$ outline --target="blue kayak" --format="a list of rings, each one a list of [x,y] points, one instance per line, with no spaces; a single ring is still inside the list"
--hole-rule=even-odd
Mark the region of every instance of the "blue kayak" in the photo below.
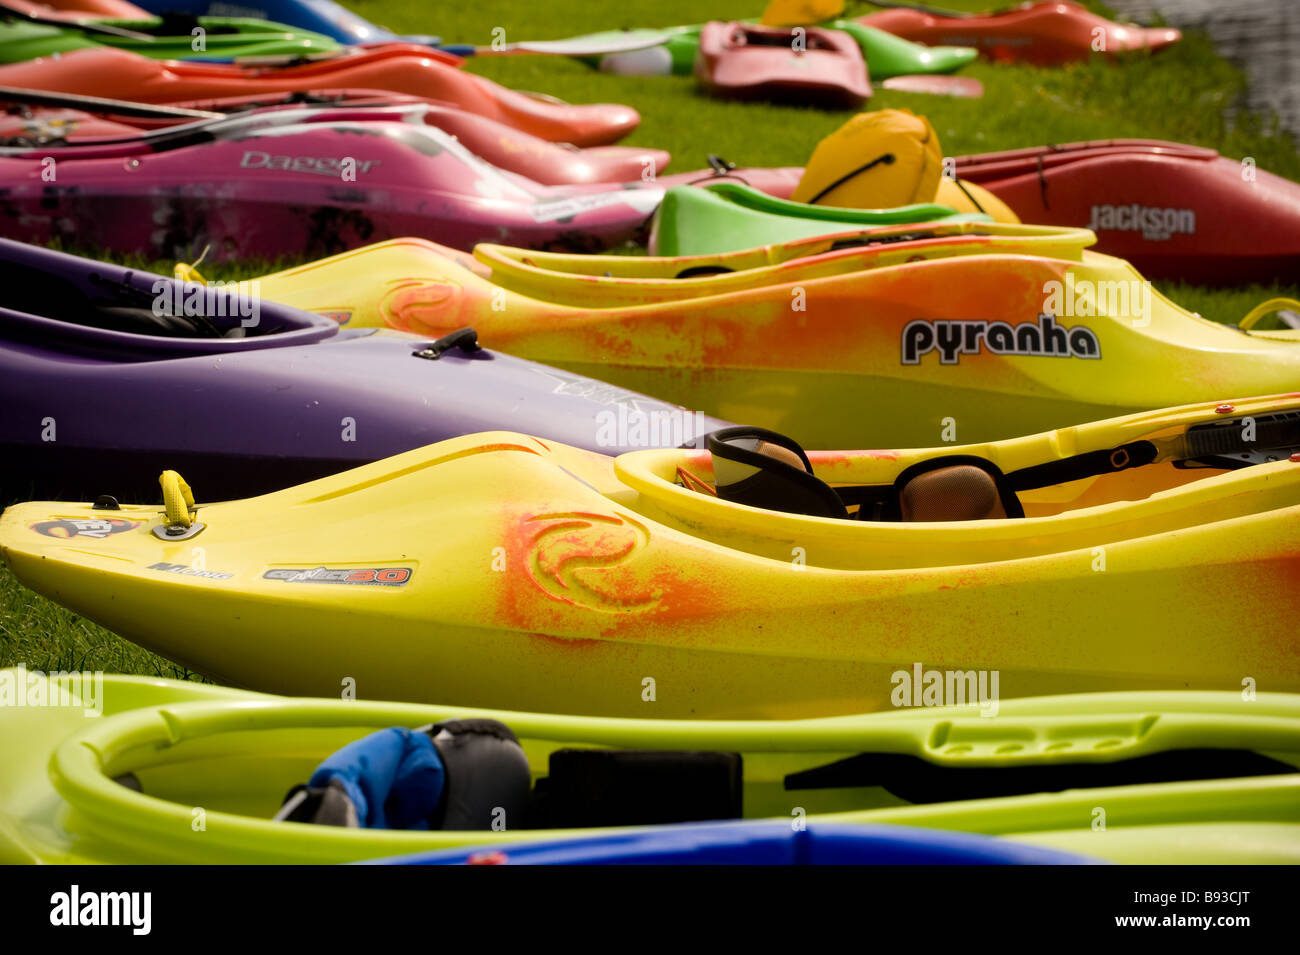
[[[407,42],[428,45],[438,45],[439,37],[423,35],[400,35],[371,23],[333,0],[221,0],[141,0],[137,5],[153,14],[178,13],[200,16],[237,16],[266,20],[320,33],[346,44],[385,42]]]
[[[1097,860],[1065,852],[973,834],[903,826],[820,823],[796,830],[790,822],[748,822],[680,825],[631,830],[624,833],[556,841],[525,842],[497,848],[457,849],[377,860],[366,864],[419,865],[499,864],[534,865],[711,865],[1064,865],[1099,864]]]

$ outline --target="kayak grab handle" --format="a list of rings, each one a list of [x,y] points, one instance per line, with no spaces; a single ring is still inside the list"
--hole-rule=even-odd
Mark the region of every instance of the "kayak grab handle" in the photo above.
[[[478,343],[476,330],[471,327],[465,327],[452,332],[413,352],[414,356],[431,360],[436,360],[446,352],[454,348],[459,348],[462,352],[471,353],[479,351],[481,347]]]
[[[1285,310],[1300,311],[1300,301],[1286,297],[1279,297],[1265,301],[1251,310],[1239,323],[1237,327],[1241,330],[1246,331],[1250,329],[1263,317],[1274,312]]]
[[[193,521],[194,498],[191,489],[185,480],[175,470],[165,470],[160,476],[159,481],[163,492],[165,516],[169,527],[189,528]]]

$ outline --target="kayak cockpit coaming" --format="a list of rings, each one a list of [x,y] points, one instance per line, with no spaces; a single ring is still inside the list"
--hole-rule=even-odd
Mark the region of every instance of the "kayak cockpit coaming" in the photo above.
[[[1086,261],[1095,265],[1117,265],[1119,261],[1083,252],[1096,238],[1089,230],[976,224],[921,224],[831,235],[812,240],[733,253],[684,257],[575,256],[523,250],[482,242],[473,250],[475,263],[490,270],[490,280],[498,287],[552,305],[610,310],[653,299],[647,309],[678,301],[707,302],[716,296],[809,283],[845,283],[876,272],[920,266],[960,257],[986,257],[1000,266],[1021,261],[1055,274]]]
[[[0,337],[85,353],[178,356],[314,343],[339,334],[339,325],[326,317],[263,301],[251,289],[184,283],[142,271],[99,264],[91,266],[78,257],[0,239],[0,280],[6,289],[5,307],[0,307]]]
[[[1272,819],[1295,819],[1300,743],[1295,737],[1292,698],[1265,693],[1243,714],[1238,694],[1111,694],[1005,701],[998,721],[983,720],[978,705],[823,719],[756,723],[598,719],[407,704],[281,699],[240,694],[228,700],[156,702],[56,731],[39,744],[51,749],[50,780],[64,823],[84,852],[116,845],[150,854],[175,852],[175,839],[160,840],[158,833],[193,831],[210,851],[234,853],[253,847],[270,857],[306,854],[334,861],[439,845],[550,837],[585,824],[571,812],[592,806],[581,800],[562,821],[548,811],[509,821],[508,832],[351,828],[272,820],[287,792],[333,752],[378,729],[424,727],[447,720],[497,720],[513,732],[527,761],[529,798],[549,797],[540,783],[556,772],[555,754],[604,753],[615,767],[622,753],[657,753],[662,777],[674,770],[673,760],[705,755],[729,765],[728,777],[687,799],[674,799],[675,812],[688,814],[730,803],[718,818],[789,818],[792,804],[814,814],[862,814],[865,822],[877,811],[950,814],[957,809],[996,825],[1002,810],[1021,809],[1023,817],[1005,831],[1048,831],[1057,827],[1074,790],[1121,805],[1129,794],[1178,799],[1224,790],[1257,792]],[[615,827],[645,824],[634,815],[644,809],[622,807],[623,819],[585,820],[587,826]],[[26,839],[47,843],[56,833],[30,827]],[[204,829],[192,828],[196,806],[203,807]],[[671,792],[675,782],[666,776],[653,784]],[[719,788],[730,789],[731,799],[718,799]]]
[[[1300,508],[1300,406],[1260,399],[1239,418],[1211,420],[1187,414],[1182,425],[1166,419],[1145,432],[1139,426],[1147,416],[1137,416],[1119,444],[1112,432],[1103,446],[1085,431],[1074,429],[1007,444],[911,452],[825,452],[809,456],[843,516],[718,497],[717,452],[669,450],[631,452],[614,460],[615,476],[638,496],[620,501],[634,512],[680,532],[757,557],[789,562],[796,549],[809,568],[872,570],[976,564],[1058,555],[1233,520],[1265,519]],[[910,479],[971,462],[985,468],[1008,503],[975,520],[909,515],[888,504],[906,498]],[[1237,425],[1250,437],[1236,441]]]

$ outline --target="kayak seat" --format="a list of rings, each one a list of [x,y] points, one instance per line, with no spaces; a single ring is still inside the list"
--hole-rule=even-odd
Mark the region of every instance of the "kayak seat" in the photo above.
[[[901,520],[906,521],[958,521],[1003,518],[1007,515],[1001,501],[995,481],[987,471],[972,465],[953,465],[935,469],[913,478],[904,486],[900,496]]]
[[[713,460],[717,494],[720,499],[750,506],[802,515],[843,519],[849,516],[844,502],[830,486],[815,476],[806,453],[792,440],[775,432],[755,427],[737,426],[712,432],[707,437],[707,445]]]
[[[899,473],[877,519],[910,522],[937,522],[1024,518],[1024,510],[1015,492],[1000,470],[990,462],[978,457],[953,455],[919,462]]]
[[[579,828],[638,825],[656,825],[742,818],[743,770],[742,756],[733,752],[581,749],[559,749],[549,756],[548,775],[537,782],[530,819],[531,828]]]
[[[487,719],[450,720],[418,730],[395,727],[375,732],[340,749],[319,765],[306,784],[293,787],[274,820],[358,828],[425,830],[488,830],[522,826],[526,815],[531,779],[528,761],[516,737],[503,723]]]
[[[717,495],[722,500],[793,514],[844,519],[920,522],[968,521],[1025,517],[1023,507],[1006,477],[990,461],[970,456],[948,456],[917,463],[901,472],[892,485],[835,489],[815,476],[806,453],[791,439],[766,429],[741,426],[717,430],[706,437],[713,461]]]

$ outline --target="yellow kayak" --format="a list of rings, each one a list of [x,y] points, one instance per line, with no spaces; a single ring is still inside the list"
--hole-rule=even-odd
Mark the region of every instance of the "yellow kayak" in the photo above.
[[[911,451],[804,452],[779,435],[715,432],[708,450],[645,450],[612,457],[499,431],[449,440],[305,485],[247,500],[193,507],[182,479],[164,473],[164,508],[39,502],[14,505],[0,517],[0,552],[21,582],[138,643],[220,680],[274,692],[334,697],[349,686],[362,697],[584,714],[697,718],[801,717],[879,710],[920,698],[902,689],[969,673],[969,692],[993,699],[1107,690],[1243,688],[1300,693],[1300,394],[1180,407],[994,443]],[[200,498],[220,498],[220,488],[199,488]]]
[[[1300,697],[1275,693],[1113,693],[1008,701],[994,720],[970,706],[912,709],[818,720],[763,722],[615,720],[341,699],[287,699],[208,685],[108,675],[100,684],[0,669],[0,688],[16,687],[42,705],[0,706],[0,863],[338,863],[463,846],[508,847],[529,841],[656,833],[646,823],[746,818],[821,834],[840,824],[881,824],[971,833],[1122,863],[1298,863],[1300,854]],[[417,729],[448,720],[499,721],[518,742],[519,760],[441,761],[464,825],[442,823],[423,830],[291,821],[281,804],[333,752],[390,726]]]
[[[809,447],[916,446],[991,440],[1185,403],[1300,390],[1300,331],[1255,329],[1256,313],[1238,329],[1197,317],[1160,295],[1126,262],[1086,250],[1096,237],[1086,229],[967,223],[895,226],[720,255],[674,258],[562,255],[480,244],[472,256],[413,239],[389,241],[261,278],[257,291],[265,298],[333,316],[349,325],[388,326],[434,337],[471,325],[489,347],[664,397],[696,410],[793,434]]]

